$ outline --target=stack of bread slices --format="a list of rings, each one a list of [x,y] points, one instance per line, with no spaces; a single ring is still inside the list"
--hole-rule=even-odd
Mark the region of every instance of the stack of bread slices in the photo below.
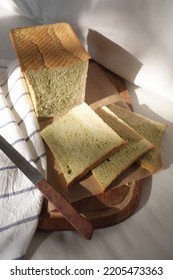
[[[71,185],[90,171],[104,190],[123,172],[134,163],[137,162],[144,168],[153,173],[157,168],[159,156],[159,150],[161,138],[166,127],[167,126],[120,107],[114,104],[107,106],[103,106],[94,111],[90,106],[85,103],[85,91],[87,75],[89,55],[81,44],[79,40],[69,24],[65,23],[52,24],[13,29],[11,32],[12,41],[18,56],[21,67],[27,82],[37,117],[42,118],[56,117],[54,122],[46,127],[41,131],[41,135],[52,152],[60,167],[66,181],[67,186]]]
[[[81,105],[76,106],[63,116],[42,130],[41,134],[47,144],[51,150],[59,164],[66,180],[68,186],[85,175],[90,170],[104,190],[106,189],[118,176],[135,162],[138,161],[141,166],[153,173],[157,168],[159,153],[159,146],[160,140],[165,128],[165,125],[151,120],[115,105],[101,107],[94,112],[87,104],[83,102]],[[121,119],[118,114],[116,114],[116,110],[122,113]],[[139,129],[134,129],[133,121]],[[130,119],[129,114],[133,116]]]

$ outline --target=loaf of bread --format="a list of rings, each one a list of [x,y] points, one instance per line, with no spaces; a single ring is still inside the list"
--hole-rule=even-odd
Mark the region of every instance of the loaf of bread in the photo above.
[[[26,79],[28,87],[30,92],[37,117],[52,117],[56,115],[63,115],[73,107],[82,103],[85,98],[85,90],[88,66],[88,62],[90,57],[80,42],[78,38],[68,23],[58,23],[52,24],[35,26],[12,29],[10,33],[11,39],[19,60],[20,65]]]
[[[159,156],[160,151],[159,151],[161,139],[162,136],[166,127],[166,125],[155,121],[145,117],[141,115],[122,108],[112,103],[109,107],[112,112],[113,112],[137,132],[149,141],[155,146],[155,148],[148,152],[143,156],[142,156],[140,160],[141,166],[142,167],[150,171],[150,172],[154,172],[157,169]]]
[[[91,171],[95,177],[104,190],[124,171],[130,166],[142,155],[154,147],[154,145],[140,135],[133,129],[126,124],[125,122],[120,119],[111,111],[107,107],[103,106],[104,107],[99,108],[96,112],[107,124],[125,140],[129,142],[98,166]]]
[[[112,154],[116,150],[126,143],[122,138],[99,117],[85,102],[79,105],[74,107],[66,114],[41,131],[41,135],[51,150],[63,173],[68,186],[91,170]]]

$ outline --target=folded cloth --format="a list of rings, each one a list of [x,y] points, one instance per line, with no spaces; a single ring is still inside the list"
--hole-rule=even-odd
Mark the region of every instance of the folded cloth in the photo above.
[[[39,216],[41,210],[43,197],[39,191],[32,183],[14,164],[0,149],[0,259],[21,259],[25,254],[36,229]],[[35,115],[33,107],[28,90],[17,60],[7,63],[4,60],[0,61],[0,134],[20,153],[46,177],[46,157],[43,143],[39,133],[39,125]],[[7,68],[5,67],[9,64]]]

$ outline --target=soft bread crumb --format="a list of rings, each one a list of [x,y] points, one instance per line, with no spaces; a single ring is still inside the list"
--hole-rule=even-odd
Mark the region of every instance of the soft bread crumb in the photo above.
[[[142,167],[147,169],[148,170],[152,173],[157,169],[159,156],[159,151],[161,140],[161,138],[166,128],[166,125],[155,121],[145,117],[141,115],[130,111],[120,107],[114,104],[109,105],[109,109],[131,127],[138,133],[152,143],[155,147],[154,149],[148,152],[143,156],[142,156],[140,160],[141,164]]]
[[[58,23],[54,24],[50,24],[17,28],[11,30],[10,34],[13,45],[18,57],[21,69],[24,74],[33,103],[37,117],[40,118],[59,116],[68,112],[71,108],[84,102],[85,96],[86,81],[88,68],[88,62],[90,57],[82,45],[77,36],[68,23]]]
[[[95,167],[108,157],[116,150],[126,143],[122,138],[99,117],[86,103],[82,103],[82,104],[73,108],[69,112],[41,131],[41,135],[51,150],[59,164],[66,180],[68,186],[87,173],[87,172]]]
[[[91,171],[95,177],[100,185],[101,185],[103,189],[106,189],[117,177],[120,174],[125,170],[132,164],[142,155],[148,151],[154,148],[154,145],[137,133],[123,121],[119,119],[111,110],[104,106],[95,111],[115,132],[116,132],[125,140],[129,142],[98,166]]]

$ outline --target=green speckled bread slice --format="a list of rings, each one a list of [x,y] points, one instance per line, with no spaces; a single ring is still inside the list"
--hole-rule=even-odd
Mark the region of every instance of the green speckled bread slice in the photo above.
[[[103,106],[104,107],[99,108],[96,112],[107,124],[125,140],[129,142],[121,148],[121,149],[117,151],[111,156],[94,169],[91,171],[103,189],[106,189],[117,177],[120,174],[130,166],[142,155],[154,147],[154,145],[137,133],[122,120],[120,119],[111,111],[107,107]]]
[[[51,150],[55,158],[58,162],[63,173],[68,186],[78,179],[85,175],[87,172],[95,167],[112,154],[116,150],[120,148],[126,142],[95,113],[85,102],[80,105],[76,106],[63,116],[41,131],[41,135]]]
[[[154,145],[155,145],[155,148],[147,153],[140,159],[141,167],[142,167],[148,170],[153,173],[157,168],[158,164],[159,155],[159,151],[161,139],[162,136],[166,127],[166,125],[155,121],[145,117],[141,115],[130,111],[120,107],[112,103],[109,107],[112,112],[114,113],[131,127],[138,133],[148,140]]]

